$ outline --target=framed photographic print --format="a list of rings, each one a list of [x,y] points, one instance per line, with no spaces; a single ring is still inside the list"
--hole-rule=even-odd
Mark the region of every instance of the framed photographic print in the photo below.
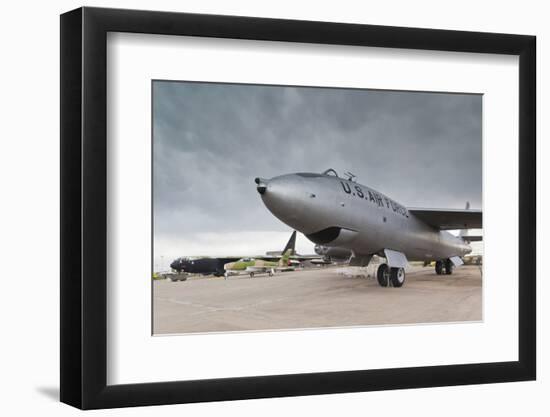
[[[535,38],[530,36],[241,17],[94,8],[82,8],[61,15],[61,401],[83,409],[273,397],[532,380],[536,374]]]

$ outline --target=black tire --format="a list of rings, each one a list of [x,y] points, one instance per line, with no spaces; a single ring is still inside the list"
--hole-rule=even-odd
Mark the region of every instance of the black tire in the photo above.
[[[382,264],[378,267],[377,274],[377,279],[380,286],[384,287],[388,287],[389,283],[390,274],[389,272],[389,268],[387,264]]]
[[[445,262],[445,272],[447,275],[451,275],[453,272],[453,268],[454,266],[450,259],[447,259]]]
[[[392,286],[398,288],[402,286],[404,284],[405,280],[405,273],[404,268],[391,268],[390,273],[390,278]]]
[[[250,272],[249,276],[251,277],[249,278],[253,278],[254,276],[254,272]]]
[[[443,261],[436,261],[435,266],[435,271],[437,275],[442,275],[443,273]]]

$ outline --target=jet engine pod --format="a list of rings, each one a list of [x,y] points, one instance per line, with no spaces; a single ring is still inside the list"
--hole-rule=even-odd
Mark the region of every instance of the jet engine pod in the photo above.
[[[314,248],[315,253],[319,255],[326,255],[326,254],[328,251],[328,247],[320,244],[316,244]]]
[[[339,227],[329,227],[322,230],[311,234],[305,235],[308,239],[317,244],[322,245],[330,244],[330,246],[335,246],[344,245],[351,242],[355,239],[359,232],[356,231]]]

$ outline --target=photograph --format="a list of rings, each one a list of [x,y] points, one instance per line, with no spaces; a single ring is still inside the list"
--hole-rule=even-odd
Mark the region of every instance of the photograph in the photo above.
[[[439,413],[445,407],[454,415],[484,414],[537,415],[548,387],[541,383],[540,343],[548,336],[540,327],[537,287],[537,252],[540,193],[537,112],[540,41],[549,31],[542,15],[523,5],[495,15],[493,6],[459,9],[441,19],[432,4],[416,5],[403,14],[384,4],[353,7],[292,4],[278,11],[226,5],[172,7],[158,10],[144,4],[99,7],[63,6],[54,32],[46,7],[33,21],[43,35],[30,34],[12,47],[24,52],[8,70],[35,69],[43,54],[55,60],[36,87],[50,91],[36,115],[25,111],[14,133],[39,140],[7,140],[25,152],[25,164],[12,167],[10,179],[27,170],[28,186],[16,188],[31,200],[24,204],[12,198],[18,211],[43,212],[41,192],[51,197],[56,222],[40,221],[42,227],[60,226],[37,236],[60,241],[58,256],[48,250],[56,244],[41,244],[36,256],[59,269],[59,286],[39,277],[24,303],[7,308],[27,321],[13,324],[17,350],[49,340],[26,374],[15,359],[7,380],[36,389],[33,396],[22,390],[8,402],[11,409],[31,408],[64,407],[66,413],[131,407],[137,414],[150,415],[153,406],[168,416],[188,410],[210,415],[311,414],[382,412],[387,415]],[[28,262],[28,234],[18,232],[6,242]],[[57,167],[58,193],[38,185],[47,172],[39,164]],[[28,128],[41,131],[49,125],[59,131],[59,145],[50,146],[42,134],[29,134]],[[16,81],[12,108],[28,100]],[[56,52],[45,48],[47,33]]]
[[[157,336],[233,332],[272,331],[475,322],[483,322],[483,95],[474,92],[412,91],[310,86],[249,84],[155,79],[151,81],[152,107],[152,334]]]

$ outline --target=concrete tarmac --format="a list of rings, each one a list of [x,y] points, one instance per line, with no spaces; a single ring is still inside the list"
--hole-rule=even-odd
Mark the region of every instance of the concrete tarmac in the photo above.
[[[273,277],[262,275],[251,278],[247,276],[235,276],[228,279],[212,277],[192,278],[183,282],[153,281],[153,306],[154,334],[169,334],[311,328],[422,323],[473,321],[482,321],[482,275],[480,266],[464,266],[456,269],[452,275],[436,275],[432,267],[417,267],[407,272],[405,285],[400,288],[384,288],[379,286],[375,278],[370,278],[341,275],[343,268],[318,268],[278,273]]]

